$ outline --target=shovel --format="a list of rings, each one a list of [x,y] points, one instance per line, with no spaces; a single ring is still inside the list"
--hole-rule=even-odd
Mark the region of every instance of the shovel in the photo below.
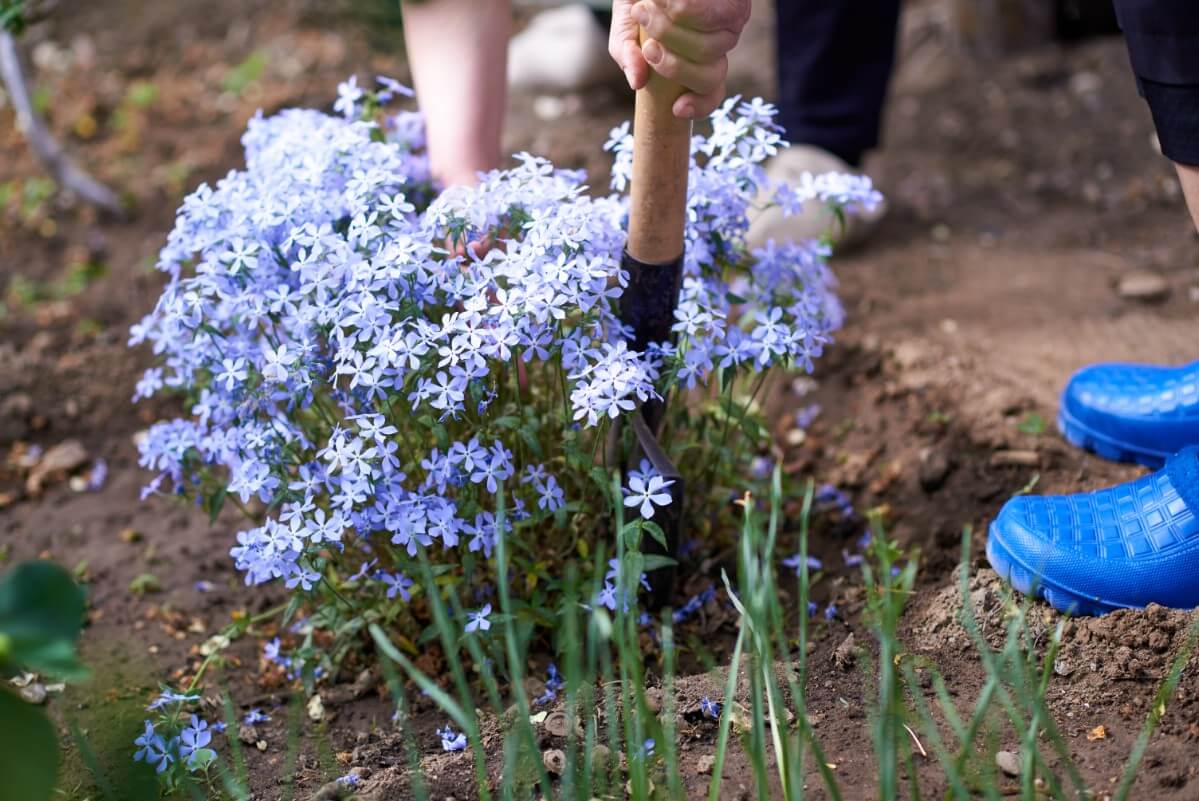
[[[687,189],[690,158],[691,121],[673,116],[672,103],[686,90],[652,71],[647,85],[636,93],[633,134],[634,144],[627,240],[621,263],[630,278],[620,302],[620,320],[634,331],[633,349],[643,352],[650,343],[670,342],[682,276]],[[677,558],[685,491],[684,480],[658,441],[664,408],[661,401],[645,402],[631,415],[636,444],[629,463],[636,466],[644,456],[665,479],[673,482],[668,489],[673,502],[657,510],[653,519],[665,533],[666,547],[652,537],[643,539],[644,553]],[[653,570],[649,575],[652,607],[659,608],[669,604],[674,592],[675,567]]]

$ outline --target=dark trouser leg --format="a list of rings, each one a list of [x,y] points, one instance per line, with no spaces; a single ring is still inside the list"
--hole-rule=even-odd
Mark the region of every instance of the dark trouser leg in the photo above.
[[[786,130],[786,137],[794,143],[816,145],[857,166],[866,151],[878,145],[883,105],[894,62],[900,0],[777,0],[777,50],[779,70],[779,122]]]
[[[1199,0],[1115,0],[1116,11],[1127,41],[1131,63],[1141,93],[1149,105],[1163,153],[1177,164],[1199,165]]]

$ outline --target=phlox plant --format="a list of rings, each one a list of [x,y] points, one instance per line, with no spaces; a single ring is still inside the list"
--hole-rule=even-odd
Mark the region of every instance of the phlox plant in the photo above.
[[[654,535],[653,513],[670,500],[670,484],[646,465],[629,473],[623,497],[613,491],[610,474],[630,453],[609,455],[609,434],[643,402],[665,403],[663,442],[688,479],[688,504],[706,526],[736,487],[746,452],[761,443],[751,404],[769,370],[795,366],[809,371],[842,319],[825,242],[774,242],[751,252],[745,242],[747,212],[755,202],[779,203],[789,213],[814,202],[851,214],[881,200],[866,178],[842,175],[807,176],[798,186],[771,186],[760,163],[785,145],[769,104],[731,98],[710,118],[710,132],[693,138],[683,281],[672,341],[636,351],[617,313],[627,277],[619,268],[633,145],[627,124],[611,132],[611,194],[592,196],[581,172],[556,169],[545,159],[518,153],[513,168],[481,174],[477,187],[439,190],[430,174],[420,115],[386,108],[407,90],[386,78],[372,91],[351,80],[340,87],[334,115],[298,108],[252,119],[243,138],[247,165],[186,198],[157,265],[169,278],[154,310],[132,329],[131,344],[150,343],[158,361],[138,383],[136,399],[173,391],[185,396],[187,416],[155,424],[140,442],[141,465],[156,473],[145,492],[188,496],[215,516],[227,501],[240,507],[255,523],[238,534],[230,553],[247,584],[282,583],[292,594],[286,614],[298,646],[270,657],[306,682],[333,669],[371,622],[413,632],[417,572],[428,568],[457,611],[466,637],[491,637],[489,563],[504,537],[518,594],[512,611],[527,624],[552,626],[563,560],[593,555],[609,536],[615,505],[629,508]],[[615,566],[600,604],[619,603]]]

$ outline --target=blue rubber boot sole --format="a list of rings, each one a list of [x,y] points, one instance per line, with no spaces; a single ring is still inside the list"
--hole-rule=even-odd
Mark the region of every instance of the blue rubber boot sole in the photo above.
[[[1061,434],[1070,444],[1088,451],[1111,461],[1136,463],[1152,469],[1160,469],[1171,454],[1146,449],[1135,444],[1121,441],[1098,432],[1079,421],[1062,408],[1058,415],[1058,427]]]
[[[1089,597],[1047,580],[1015,558],[1007,547],[993,522],[990,526],[986,549],[987,558],[993,570],[1019,593],[1045,601],[1059,612],[1075,616],[1097,616],[1128,607],[1104,602],[1099,599]]]

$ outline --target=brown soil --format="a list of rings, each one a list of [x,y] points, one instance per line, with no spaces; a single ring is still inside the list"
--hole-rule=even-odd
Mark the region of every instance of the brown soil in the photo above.
[[[1193,358],[1199,281],[1193,239],[1173,174],[1153,146],[1150,117],[1137,95],[1118,38],[1044,49],[985,65],[956,57],[925,2],[907,13],[904,61],[889,112],[886,147],[869,165],[892,210],[867,248],[837,260],[850,321],[803,398],[790,386],[771,399],[782,443],[795,410],[815,399],[825,411],[802,444],[785,446],[787,468],[849,490],[858,510],[885,505],[890,531],[920,552],[920,581],[903,626],[907,647],[937,663],[961,703],[974,701],[984,674],[955,617],[961,530],[972,525],[971,603],[992,634],[1002,622],[1001,587],[980,556],[987,522],[1005,498],[1036,480],[1037,492],[1096,488],[1138,475],[1138,468],[1110,464],[1067,447],[1053,432],[1022,433],[1031,414],[1052,422],[1057,392],[1074,368],[1101,358],[1175,362]],[[65,0],[31,40],[40,44],[38,82],[50,94],[50,119],[79,158],[136,203],[129,222],[100,220],[89,210],[55,201],[47,213],[24,219],[9,206],[0,229],[0,295],[16,276],[49,283],[83,261],[103,263],[108,272],[77,295],[10,310],[0,323],[0,484],[0,542],[10,560],[44,555],[80,570],[90,584],[93,609],[84,651],[98,678],[53,705],[82,725],[119,780],[145,701],[156,685],[194,671],[200,644],[238,613],[262,611],[278,599],[242,588],[226,554],[237,520],[224,517],[211,527],[201,512],[136,499],[142,481],[131,437],[168,408],[133,407],[128,397],[149,356],[125,349],[126,328],[152,306],[160,280],[149,268],[183,192],[240,164],[238,137],[254,110],[327,103],[337,81],[349,73],[406,75],[393,31],[308,2],[83,3]],[[1070,622],[1048,700],[1088,783],[1100,795],[1111,788],[1185,628],[1187,615],[1159,609]],[[863,644],[861,577],[841,565],[840,550],[864,525],[829,518],[815,547],[831,568],[816,592],[840,606],[838,619],[817,625],[809,686],[811,714],[848,799],[871,797],[875,770],[869,746],[867,683],[848,663],[847,635]],[[327,720],[311,737],[330,748],[305,747],[294,775],[302,798],[313,796],[331,775],[362,769],[368,798],[406,798],[403,750],[389,723],[391,709],[371,683],[324,688]],[[632,110],[619,90],[599,90],[566,101],[567,113],[549,120],[533,97],[513,97],[507,145],[606,175],[602,140]],[[1190,668],[1151,746],[1133,798],[1199,799],[1193,752],[1199,731],[1199,684]],[[254,642],[234,645],[241,664],[225,678],[238,705],[268,707],[274,719],[257,732],[267,749],[247,749],[257,798],[276,798],[286,750],[287,688],[262,680]],[[62,476],[36,497],[25,492],[22,459],[31,446],[53,447],[70,438],[109,463],[110,478],[99,492],[76,492]],[[413,721],[436,798],[470,796],[468,756],[440,754],[433,730],[443,719],[425,706]],[[756,19],[732,73],[736,91],[769,93],[768,19]],[[707,788],[697,762],[712,749],[713,729],[685,714],[680,729],[684,779],[697,797]],[[38,176],[6,109],[0,109],[0,183]],[[1164,297],[1152,305],[1120,297],[1118,279],[1143,270],[1162,278]],[[684,713],[704,694],[720,695],[715,676],[700,674],[679,681]],[[747,792],[750,770],[735,756],[725,779],[727,798]],[[128,99],[133,81],[152,83],[158,97],[142,107]],[[144,572],[158,577],[162,591],[136,596],[129,584]],[[706,637],[732,628],[718,615],[693,624]],[[917,763],[930,791],[942,789],[934,760]],[[691,567],[700,589],[720,573],[705,561]],[[1031,451],[1027,466],[1003,466],[1004,451]],[[68,798],[88,781],[77,766],[67,778]],[[1105,739],[1084,736],[1103,724]],[[1056,619],[1037,606],[1042,625]]]

